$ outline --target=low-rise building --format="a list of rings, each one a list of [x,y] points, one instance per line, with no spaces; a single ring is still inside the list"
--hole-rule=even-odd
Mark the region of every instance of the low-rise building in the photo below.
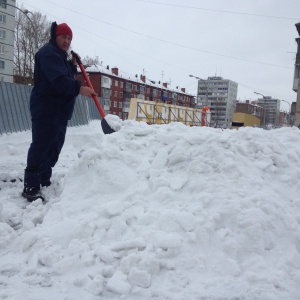
[[[105,69],[101,66],[92,66],[86,68],[86,71],[97,95],[104,100],[104,110],[106,114],[113,114],[117,115],[122,119],[127,119],[128,115],[131,98],[135,98],[154,101],[159,103],[160,102],[188,107],[195,107],[195,96],[186,92],[185,88],[172,88],[166,83],[158,82],[148,79],[143,75],[137,75],[132,78],[128,76],[120,75],[117,67],[111,68],[108,65]],[[81,73],[78,73],[76,78],[84,84],[84,79]]]
[[[265,121],[266,113],[265,109],[263,106],[259,105],[254,101],[247,100],[244,102],[237,101],[236,103],[236,107],[235,112],[238,113],[243,113],[251,115],[256,117],[260,120],[259,124],[263,126],[265,125]]]
[[[256,127],[260,127],[261,121],[258,117],[247,113],[237,112],[236,111],[233,115],[232,124],[232,129],[237,129],[241,127],[247,127],[245,126]]]

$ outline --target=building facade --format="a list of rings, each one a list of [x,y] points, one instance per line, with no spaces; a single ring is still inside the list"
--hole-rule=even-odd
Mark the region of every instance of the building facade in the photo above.
[[[254,116],[258,118],[259,120],[259,125],[260,125],[264,126],[265,116],[265,110],[263,106],[259,105],[256,103],[249,100],[246,100],[246,102],[241,102],[237,101],[236,103],[236,107],[235,112],[238,113],[242,113]]]
[[[197,105],[198,107],[209,106],[211,110],[211,122],[210,126],[212,127],[231,128],[233,114],[235,110],[236,99],[237,99],[238,84],[228,79],[224,79],[221,77],[208,77],[207,80],[198,79]]]
[[[295,62],[295,67],[294,76],[293,89],[297,94],[296,106],[295,111],[294,125],[296,126],[300,126],[300,26],[300,22],[296,24],[295,25],[298,32],[299,36],[297,39],[296,37],[297,46],[297,50]]]
[[[279,123],[280,107],[280,100],[278,99],[273,99],[273,98],[269,96],[264,96],[263,98],[259,98],[257,101],[257,104],[263,107],[265,110],[264,122],[262,123],[266,126],[268,125],[274,127],[279,126],[280,122]]]
[[[295,121],[296,107],[296,102],[292,102],[291,106],[290,119],[290,123],[289,121],[290,126],[294,126],[295,125]]]
[[[14,47],[14,41],[15,19],[15,10],[16,0],[0,0],[0,80],[6,82],[13,82],[13,69]]]
[[[104,106],[103,108],[106,114],[113,114],[117,115],[122,119],[127,119],[128,115],[131,98],[135,98],[154,101],[157,103],[165,103],[188,107],[195,107],[195,96],[186,92],[185,88],[177,88],[173,89],[169,87],[167,83],[156,82],[148,79],[142,75],[131,78],[120,75],[117,67],[112,68],[99,66],[86,67],[86,71],[97,95],[104,101]],[[85,84],[85,82],[82,74],[79,72],[76,78]]]

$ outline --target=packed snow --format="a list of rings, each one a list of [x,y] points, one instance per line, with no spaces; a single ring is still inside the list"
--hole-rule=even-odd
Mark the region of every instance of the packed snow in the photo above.
[[[129,120],[122,122],[119,131],[110,135],[104,135],[99,121],[92,121],[89,125],[68,129],[66,141],[58,163],[54,169],[51,186],[42,190],[47,200],[44,204],[40,200],[30,203],[21,197],[23,172],[26,165],[26,157],[31,138],[31,131],[0,136],[0,299],[19,300],[83,300],[111,299],[196,300],[300,300],[300,130],[294,127],[277,129],[269,131],[257,128],[242,128],[238,130],[226,130],[203,127],[188,127],[178,123],[166,125],[149,125]]]

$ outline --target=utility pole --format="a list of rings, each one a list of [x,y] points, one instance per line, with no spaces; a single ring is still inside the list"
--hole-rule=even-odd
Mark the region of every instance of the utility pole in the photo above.
[[[163,85],[164,71],[162,71],[161,78],[161,92],[160,101],[158,102],[163,102]]]

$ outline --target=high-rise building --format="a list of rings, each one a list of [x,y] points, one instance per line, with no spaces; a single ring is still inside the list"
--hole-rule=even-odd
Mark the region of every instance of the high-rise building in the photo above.
[[[279,124],[280,104],[280,100],[278,99],[273,99],[272,97],[268,96],[263,96],[263,98],[259,98],[257,101],[257,104],[263,107],[264,107],[266,114],[265,112],[265,117],[264,124],[267,125],[274,126],[278,126]]]
[[[211,122],[210,126],[212,127],[231,128],[233,114],[235,110],[235,106],[237,97],[238,84],[235,82],[228,79],[223,79],[222,77],[218,77],[210,77],[206,80],[200,79],[198,81],[197,106],[202,107],[208,105],[211,110]]]
[[[7,82],[13,82],[13,68],[14,46],[14,41],[15,19],[15,12],[16,0],[0,0],[0,80]]]

